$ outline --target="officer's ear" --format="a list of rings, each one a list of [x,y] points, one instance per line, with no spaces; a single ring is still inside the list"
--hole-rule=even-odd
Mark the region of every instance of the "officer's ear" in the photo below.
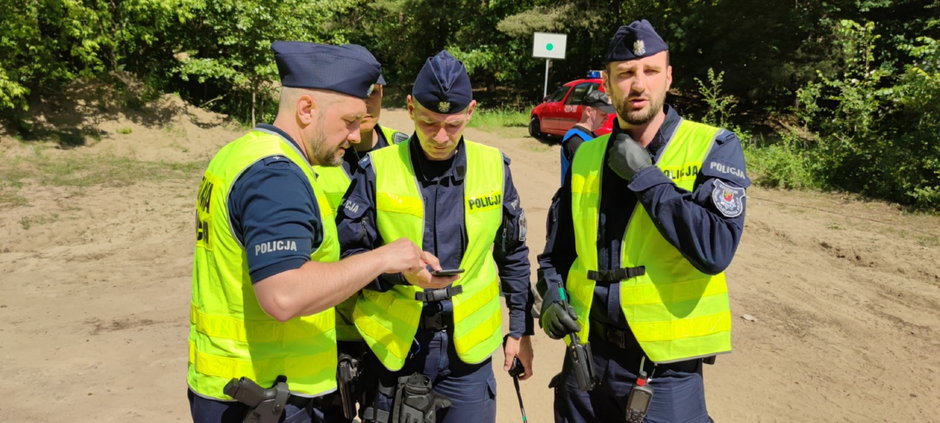
[[[407,95],[407,107],[409,115],[412,121],[416,121],[415,114],[415,108],[413,100],[413,98],[411,95]]]
[[[667,91],[671,88],[672,78],[672,67],[671,65],[667,65],[666,70],[666,91]]]
[[[607,92],[611,92],[611,89],[609,85],[609,76],[607,70],[605,66],[605,69],[601,71],[601,74],[602,84],[605,88],[606,93]]]
[[[467,120],[469,121],[473,114],[478,101],[472,99],[467,109]]]
[[[319,112],[319,105],[316,99],[310,94],[303,94],[298,97],[296,103],[296,115],[298,122],[303,126],[309,125],[315,121]]]

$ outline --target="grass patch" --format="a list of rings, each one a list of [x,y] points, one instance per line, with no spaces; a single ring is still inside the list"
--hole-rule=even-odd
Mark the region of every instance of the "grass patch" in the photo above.
[[[0,187],[0,208],[23,206],[29,204],[28,200],[24,197],[19,195],[12,189],[4,187]]]
[[[920,246],[929,248],[932,247],[940,247],[940,239],[936,236],[928,236],[922,235],[918,237],[917,242]]]
[[[206,161],[182,162],[144,161],[110,155],[90,155],[67,154],[55,156],[44,154],[40,151],[34,156],[21,157],[0,163],[0,179],[12,186],[21,186],[24,181],[33,181],[41,185],[81,188],[95,186],[118,187],[128,186],[145,181],[155,182],[179,179],[190,179],[206,167]]]
[[[521,111],[510,109],[477,109],[469,123],[468,126],[485,130],[512,127],[527,127],[529,120],[529,113],[526,111]]]
[[[19,222],[21,226],[24,230],[29,230],[32,226],[51,223],[57,221],[59,217],[58,214],[53,213],[49,215],[31,216],[26,216],[20,219]]]

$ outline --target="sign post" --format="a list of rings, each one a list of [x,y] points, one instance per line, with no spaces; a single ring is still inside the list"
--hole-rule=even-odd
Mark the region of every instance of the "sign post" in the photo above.
[[[548,76],[551,59],[564,59],[565,57],[567,34],[547,33],[535,32],[533,44],[533,57],[546,59],[545,74],[545,80],[543,92],[543,99],[547,94]]]

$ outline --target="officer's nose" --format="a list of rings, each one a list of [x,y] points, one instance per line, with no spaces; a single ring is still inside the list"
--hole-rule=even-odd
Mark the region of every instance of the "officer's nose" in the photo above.
[[[646,76],[642,72],[638,72],[633,78],[631,82],[631,91],[637,93],[643,93],[646,88]]]
[[[356,128],[349,133],[347,137],[347,141],[353,144],[358,144],[361,140],[361,134],[360,134],[358,126]]]
[[[438,142],[439,143],[446,143],[449,139],[448,133],[444,127],[439,127],[441,128],[438,128],[433,137],[434,141]]]

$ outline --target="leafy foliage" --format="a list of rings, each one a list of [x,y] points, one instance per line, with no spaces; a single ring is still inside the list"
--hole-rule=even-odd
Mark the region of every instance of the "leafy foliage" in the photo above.
[[[744,142],[754,170],[766,178],[761,182],[785,186],[845,189],[922,208],[940,208],[940,57],[939,0],[834,0],[823,2],[768,2],[764,0],[597,0],[330,0],[265,2],[260,0],[23,0],[0,2],[0,108],[7,130],[31,127],[23,123],[30,104],[43,103],[76,81],[101,81],[98,85],[113,85],[114,75],[132,74],[155,92],[176,92],[189,101],[251,122],[272,120],[276,109],[277,76],[269,44],[278,39],[336,43],[353,42],[367,46],[384,65],[388,103],[397,105],[426,58],[445,48],[465,62],[483,108],[525,110],[541,98],[545,60],[530,57],[533,31],[566,33],[568,38],[566,60],[553,60],[549,76],[552,85],[582,76],[587,69],[600,69],[609,38],[618,26],[641,17],[650,20],[670,46],[674,95],[671,100],[684,116],[701,116],[707,121],[735,130]],[[768,128],[789,127],[778,134]]]
[[[916,61],[897,70],[896,61],[876,59],[879,36],[873,21],[862,24],[849,20],[841,20],[836,27],[843,60],[841,73],[834,78],[820,73],[820,81],[807,84],[799,93],[801,102],[807,106],[797,114],[808,128],[818,136],[818,142],[810,151],[813,173],[828,186],[924,208],[940,209],[940,147],[936,137],[940,130],[940,116],[936,102],[940,94],[940,58],[935,39],[923,35],[912,42],[897,37],[894,50],[910,52]]]

